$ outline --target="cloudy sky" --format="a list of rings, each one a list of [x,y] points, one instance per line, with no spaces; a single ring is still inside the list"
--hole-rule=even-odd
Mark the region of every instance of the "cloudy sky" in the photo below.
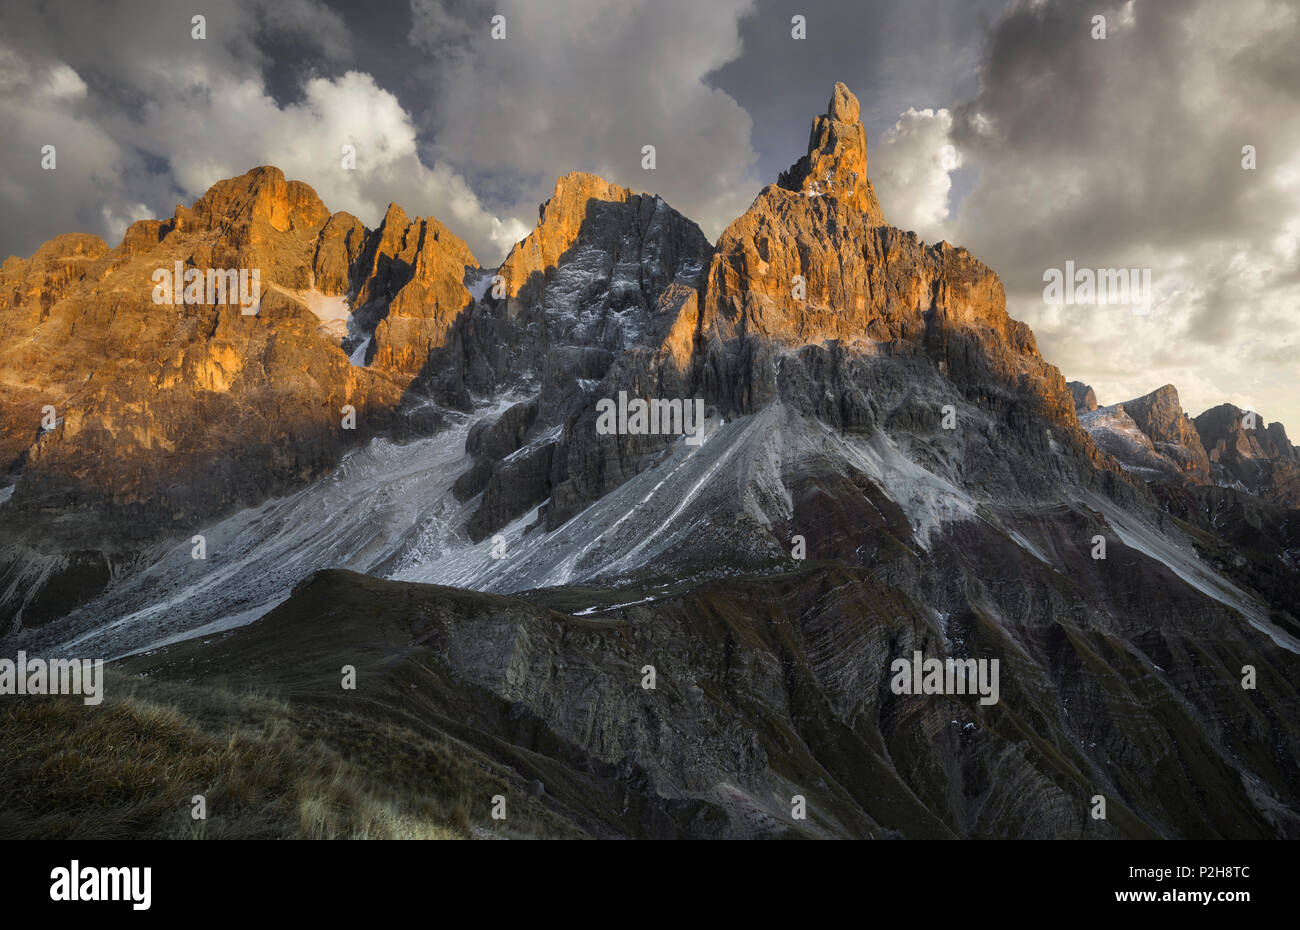
[[[1032,325],[1044,355],[1072,378],[1089,381],[1106,404],[1173,382],[1191,414],[1226,400],[1284,421],[1300,437],[1300,54],[1300,0],[861,0],[834,3],[799,0],[422,0],[357,4],[324,0],[226,0],[196,5],[206,15],[206,39],[192,39],[191,9],[168,1],[0,2],[0,255],[25,255],[61,231],[90,231],[115,243],[133,218],[168,215],[219,179],[268,163],[312,185],[332,210],[349,210],[373,227],[391,200],[413,214],[434,215],[464,237],[484,264],[493,263],[530,228],[557,175],[579,168],[664,197],[715,237],[806,145],[809,124],[840,79],[859,95],[870,146],[870,172],[891,223],[967,246],[1002,275],[1012,314]],[[1150,268],[1154,294],[1148,305],[1047,304],[1043,273],[1069,261],[1079,268]],[[41,146],[56,145],[57,170],[41,169]],[[356,171],[340,167],[343,144],[357,146]],[[657,169],[640,168],[645,143],[657,146]],[[806,40],[791,38],[793,15],[806,17]],[[496,14],[505,16],[506,39],[490,37]],[[1253,146],[1256,168],[1243,168],[1243,146]],[[1094,38],[1097,15],[1105,16],[1106,37]]]

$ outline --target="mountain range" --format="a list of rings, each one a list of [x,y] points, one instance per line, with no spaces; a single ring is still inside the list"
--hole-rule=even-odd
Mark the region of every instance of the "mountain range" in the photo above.
[[[577,172],[561,177],[532,230],[496,268],[484,268],[450,228],[391,205],[377,229],[327,208],[310,188],[267,166],[219,183],[168,219],[136,221],[114,249],[94,235],[66,234],[0,269],[0,641],[8,652],[113,658],[108,701],[127,733],[149,727],[142,707],[170,706],[180,735],[161,757],[168,804],[122,805],[57,791],[10,799],[0,833],[60,836],[74,807],[117,835],[189,835],[188,797],[211,791],[215,835],[358,835],[368,830],[280,810],[299,785],[239,791],[193,760],[208,737],[278,723],[318,741],[361,782],[356,794],[451,834],[661,837],[1294,837],[1300,835],[1300,454],[1281,426],[1226,404],[1188,418],[1172,385],[1109,407],[1042,357],[1029,327],[1009,316],[999,276],[964,249],[890,226],[870,180],[858,100],[838,83],[800,158],[713,242],[662,199]],[[899,692],[891,668],[916,656],[999,662],[999,698]],[[181,269],[258,269],[261,297],[253,314],[230,302],[157,302],[156,272]],[[702,434],[600,429],[601,400],[703,401]],[[44,750],[5,762],[10,778],[47,771],[82,722],[49,723],[30,699],[8,711],[10,732],[40,736]],[[79,765],[98,777],[124,763],[119,745],[87,737]],[[495,795],[518,800],[518,819],[491,819]],[[354,669],[356,689],[339,688],[341,667]]]

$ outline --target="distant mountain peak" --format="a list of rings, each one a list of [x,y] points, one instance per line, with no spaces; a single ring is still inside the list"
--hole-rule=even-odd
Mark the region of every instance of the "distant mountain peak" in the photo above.
[[[1193,421],[1203,441],[1215,479],[1220,484],[1239,487],[1260,497],[1281,502],[1293,507],[1300,506],[1300,451],[1290,443],[1284,426],[1280,422],[1266,423],[1265,417],[1229,403],[1225,403],[1204,411]]]
[[[1076,409],[1080,411],[1089,411],[1097,409],[1098,403],[1095,392],[1091,385],[1078,381],[1068,381],[1067,385],[1072,393]]]
[[[1070,382],[1079,419],[1098,447],[1115,458],[1125,470],[1146,479],[1179,485],[1223,486],[1293,508],[1300,502],[1300,450],[1292,446],[1280,421],[1269,424],[1262,418],[1227,402],[1209,409],[1193,419],[1183,411],[1176,386],[1168,383],[1140,397],[1104,407],[1086,405],[1092,389],[1081,382]]]

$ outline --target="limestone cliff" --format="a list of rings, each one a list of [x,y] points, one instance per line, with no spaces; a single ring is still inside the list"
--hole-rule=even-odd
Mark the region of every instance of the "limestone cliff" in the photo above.
[[[172,534],[186,535],[209,517],[314,479],[335,463],[349,443],[396,426],[407,387],[456,314],[472,300],[463,283],[466,267],[478,267],[466,245],[434,220],[394,223],[392,210],[381,229],[370,233],[348,213],[331,215],[308,185],[286,179],[278,169],[264,167],[216,184],[189,208],[178,206],[170,219],[136,221],[115,249],[89,235],[58,236],[26,260],[11,257],[0,269],[0,460],[12,484],[9,506],[24,514],[0,541],[0,622],[37,622],[69,606],[54,579],[81,571],[91,589],[126,570],[140,548]],[[345,350],[349,295],[367,302],[371,331],[359,330],[353,339],[374,338],[373,366],[352,365]],[[230,294],[207,290],[208,269],[259,274],[260,298],[247,314]],[[178,303],[156,303],[156,273],[173,274],[179,268],[204,274],[204,288]],[[39,570],[15,567],[30,546],[47,560]],[[345,404],[356,410],[356,430],[342,429]],[[66,587],[74,601],[84,586]]]

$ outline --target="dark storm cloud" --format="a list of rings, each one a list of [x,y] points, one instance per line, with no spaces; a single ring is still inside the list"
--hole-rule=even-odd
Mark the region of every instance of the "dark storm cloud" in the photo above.
[[[758,0],[754,12],[740,21],[745,53],[719,70],[711,80],[739,102],[754,120],[754,145],[760,156],[758,167],[761,178],[771,180],[805,151],[811,119],[823,110],[835,81],[844,81],[860,99],[863,120],[871,146],[909,108],[946,107],[973,94],[982,42],[1007,0],[909,0],[870,0],[848,3]],[[791,18],[797,13],[807,18],[807,39],[795,42],[791,37]]]
[[[750,0],[717,0],[703,5],[695,0],[558,0],[542,5],[525,0],[452,4],[415,0],[411,42],[434,62],[437,95],[431,118],[439,156],[489,179],[516,178],[517,203],[499,205],[515,217],[533,219],[537,203],[550,195],[556,177],[572,170],[588,170],[626,187],[658,193],[713,235],[747,207],[760,186],[750,139],[752,120],[732,97],[710,85],[707,76],[743,52],[736,21],[750,8]],[[496,13],[506,18],[506,39],[492,40],[488,23]],[[644,170],[642,147],[655,146],[656,168]]]
[[[984,180],[975,207],[982,210],[1004,195],[1012,201],[1034,199],[1052,223],[1021,225],[1017,233],[1002,238],[997,248],[1005,262],[1014,252],[1040,266],[1066,244],[1081,253],[1117,252],[1156,240],[1167,246],[1258,230],[1261,208],[1271,213],[1255,176],[1241,170],[1241,145],[1273,136],[1267,107],[1239,106],[1208,114],[1196,96],[1201,86],[1236,103],[1260,93],[1260,82],[1235,64],[1219,74],[1203,74],[1194,37],[1187,34],[1191,3],[1174,1],[1134,5],[1134,22],[1124,27],[1123,5],[1081,1],[1024,7],[1007,17],[996,31],[981,71],[981,91],[975,102],[959,108],[953,136],[963,151],[1006,171],[1004,176]],[[1090,38],[1090,17],[1099,12],[1109,16],[1111,34],[1104,42]]]
[[[1074,377],[1100,375],[1099,396],[1112,402],[1172,380],[1193,410],[1227,399],[1279,412],[1292,421],[1300,419],[1291,373],[1277,369],[1277,345],[1296,347],[1298,302],[1294,279],[1300,200],[1300,122],[1294,49],[1300,21],[1296,3],[1258,0],[1224,4],[1202,0],[1115,2],[1047,0],[1016,4],[993,30],[980,70],[980,92],[958,109],[951,137],[979,179],[952,225],[953,235],[1001,273],[1016,311],[1034,327],[1045,354]],[[1042,273],[1068,260],[1082,267],[1150,267],[1157,281],[1155,307],[1148,316],[1117,307],[1044,307]],[[1093,39],[1091,19],[1098,13],[1107,16],[1107,38]],[[1257,148],[1258,169],[1242,170],[1244,145]]]

